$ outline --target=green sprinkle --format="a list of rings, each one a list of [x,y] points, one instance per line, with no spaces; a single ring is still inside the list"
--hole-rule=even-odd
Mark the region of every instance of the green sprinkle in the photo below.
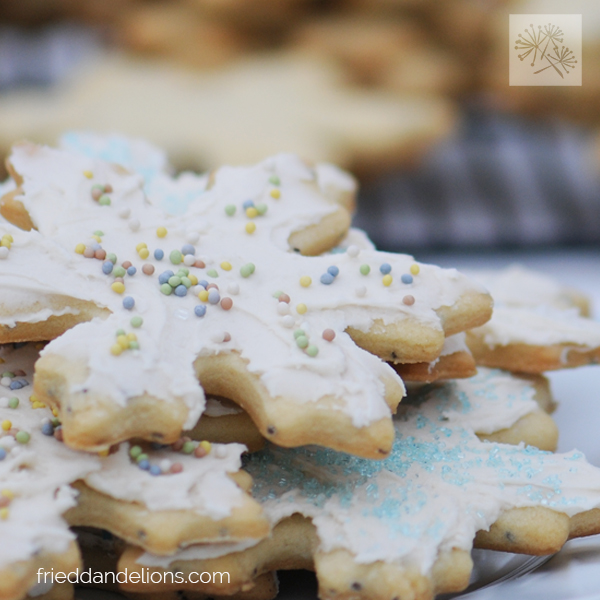
[[[255,269],[255,265],[252,263],[247,263],[240,268],[240,274],[245,278],[249,277],[250,275],[254,273]]]
[[[55,417],[51,419],[51,424],[52,422],[53,427],[57,427],[61,424],[59,419],[56,417]]]
[[[172,293],[173,289],[168,283],[165,283],[160,286],[160,290],[163,294],[168,295],[169,295]]]
[[[123,266],[118,266],[113,269],[112,273],[114,277],[124,277],[126,274],[126,270]]]
[[[97,230],[93,232],[93,234],[98,236],[103,238],[104,234],[102,231],[98,230]]]
[[[306,352],[309,356],[313,357],[317,356],[318,352],[318,347],[314,345],[311,345],[306,348]]]
[[[181,451],[185,454],[191,454],[195,449],[195,445],[194,443],[190,441],[186,441],[183,445],[183,446]]]
[[[98,203],[103,206],[108,206],[111,204],[111,200],[109,196],[105,194],[99,198]]]
[[[172,288],[174,288],[181,284],[181,278],[177,276],[173,276],[169,278],[168,283]]]
[[[360,266],[360,273],[364,275],[368,275],[370,272],[370,266],[366,264],[364,264]]]
[[[181,284],[183,284],[188,290],[191,286],[191,282],[189,278],[185,276],[181,278]]]
[[[104,193],[104,186],[100,184],[95,184],[91,186],[91,191],[95,191],[96,190],[101,193]]]
[[[180,276],[188,276],[189,274],[189,269],[185,267],[183,267],[178,270],[178,274],[179,273],[183,274]]]
[[[116,331],[116,335],[117,337],[121,335],[126,335],[126,333],[124,329],[121,328]]]
[[[263,203],[259,203],[255,205],[255,207],[259,215],[263,215],[267,212],[268,208],[267,204]]]
[[[228,216],[232,216],[235,214],[236,210],[236,206],[232,204],[229,204],[225,206],[225,211]]]
[[[296,338],[296,343],[299,348],[303,349],[308,347],[309,343],[309,341],[307,337],[303,335],[301,335]]]
[[[209,276],[214,278],[218,277],[218,272],[214,269],[210,269],[205,273]]]
[[[30,434],[27,432],[22,430],[16,433],[15,437],[16,441],[22,444],[27,444],[30,440]]]
[[[174,250],[170,253],[169,258],[172,264],[179,264],[182,262],[183,258],[182,253],[178,250]]]
[[[131,457],[131,458],[136,459],[143,452],[141,447],[137,445],[130,447],[129,453]]]
[[[138,316],[134,316],[130,321],[131,326],[135,328],[139,328],[143,324],[143,320],[142,317]]]
[[[19,399],[16,397],[11,397],[8,402],[8,406],[13,409],[15,409],[18,407],[19,403]]]
[[[279,297],[283,292],[282,290],[277,290],[272,295],[272,297],[278,299]]]
[[[116,254],[112,253],[108,253],[106,259],[114,264],[116,264],[117,260],[117,258]]]
[[[15,377],[14,373],[6,371],[8,372],[2,372],[2,378],[6,377],[13,378]]]
[[[148,458],[149,458],[147,454],[142,452],[135,457],[136,462],[139,463],[144,460],[148,460]]]
[[[306,335],[303,329],[298,329],[294,331],[294,338],[296,339],[301,336],[305,336]]]
[[[269,182],[274,185],[280,185],[280,180],[278,176],[274,175],[269,178]]]
[[[129,344],[129,349],[139,349],[139,342],[135,341],[130,341]]]

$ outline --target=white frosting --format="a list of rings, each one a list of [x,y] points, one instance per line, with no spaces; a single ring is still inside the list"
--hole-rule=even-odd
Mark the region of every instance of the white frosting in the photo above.
[[[470,352],[466,344],[466,334],[462,332],[448,337],[445,340],[443,348],[440,356],[446,356],[460,352]]]
[[[517,343],[542,346],[558,344],[578,346],[585,350],[600,347],[600,323],[580,316],[569,290],[550,277],[516,265],[500,271],[470,272],[471,276],[487,287],[494,300],[494,310],[491,320],[482,326],[473,330],[474,334],[483,339],[490,348]]]
[[[0,490],[10,490],[15,497],[8,507],[9,517],[0,520],[0,570],[15,561],[26,560],[41,552],[58,553],[66,551],[70,541],[74,539],[61,515],[76,503],[76,491],[67,485],[77,480],[83,480],[91,487],[115,499],[139,503],[151,511],[170,510],[188,510],[217,520],[229,516],[233,508],[240,505],[245,494],[227,475],[240,468],[240,456],[245,447],[238,444],[223,445],[215,443],[207,456],[200,458],[167,449],[148,450],[150,465],[181,463],[183,470],[179,473],[172,473],[155,476],[137,466],[128,456],[129,444],[123,444],[116,453],[106,457],[75,451],[41,431],[44,421],[52,417],[48,408],[34,408],[29,398],[32,393],[32,377],[37,352],[31,344],[17,350],[0,345],[0,373],[23,370],[27,375],[8,378],[5,382],[25,381],[29,384],[17,390],[0,384],[0,422],[9,420],[13,427],[30,434],[28,443],[20,443],[0,428],[0,451],[6,452],[5,458],[0,460]],[[11,397],[19,399],[18,408],[9,408],[8,401]]]
[[[360,564],[382,560],[403,567],[415,567],[424,573],[428,573],[439,555],[454,548],[470,550],[476,532],[490,527],[504,511],[517,507],[543,506],[571,515],[600,506],[600,470],[588,464],[580,453],[554,454],[527,447],[481,442],[474,433],[490,433],[512,426],[523,416],[540,409],[534,399],[535,389],[531,382],[501,371],[482,368],[474,378],[424,386],[402,403],[395,418],[396,439],[391,456],[383,461],[370,461],[315,447],[284,449],[269,444],[265,449],[246,458],[246,468],[254,478],[254,495],[261,503],[272,525],[296,513],[310,517],[317,529],[320,544],[319,551],[329,552],[339,548],[349,550]],[[175,561],[210,558],[222,555],[222,547],[208,544],[195,551],[195,547],[158,561],[147,554],[138,559],[141,564],[167,567]]]
[[[15,239],[8,259],[4,261],[2,300],[20,305],[19,321],[35,321],[47,295],[72,297],[109,308],[112,313],[108,318],[78,325],[48,345],[43,353],[60,355],[66,361],[85,361],[89,367],[88,379],[72,390],[87,388],[119,405],[147,392],[162,400],[182,399],[190,409],[185,427],[193,427],[204,408],[204,398],[191,364],[196,357],[236,351],[248,362],[248,370],[258,375],[271,396],[300,403],[315,402],[328,395],[339,398],[337,409],[350,415],[358,428],[390,415],[384,396],[383,378],[399,378],[389,366],[356,346],[344,331],[350,326],[367,331],[376,317],[388,324],[410,319],[442,330],[435,308],[453,305],[465,292],[482,290],[456,271],[425,265],[410,285],[399,281],[414,262],[412,257],[368,250],[308,258],[289,251],[287,240],[291,233],[321,220],[337,208],[319,193],[316,173],[293,155],[278,155],[252,167],[224,167],[215,173],[212,188],[197,194],[182,216],[169,215],[157,207],[163,199],[144,195],[142,178],[100,160],[27,144],[16,146],[10,161],[24,179],[22,200],[38,230],[26,233],[0,221],[0,234],[10,232]],[[171,250],[179,249],[193,238],[196,256],[206,262],[206,269],[190,267],[191,274],[217,284],[223,297],[234,286],[233,309],[207,304],[206,316],[198,319],[193,309],[201,303],[191,291],[184,297],[162,295],[157,276],[166,269],[178,271],[168,260]],[[92,244],[91,234],[102,230],[102,248],[118,257],[117,264],[129,259],[138,270],[135,276],[125,276],[126,292],[121,296],[110,289],[115,276],[102,273],[102,260],[87,259],[73,251],[78,243]],[[128,323],[132,316],[143,316],[144,324],[136,332],[140,349],[113,356],[110,351],[117,329],[132,330]],[[249,199],[267,205],[267,213],[254,219],[257,231],[248,235],[242,203]],[[101,206],[90,197],[93,184],[112,185],[111,206]],[[315,359],[297,347],[293,332],[301,327],[319,351]],[[277,288],[291,296],[289,315],[283,315],[273,293]],[[378,268],[383,262],[392,265],[393,284],[385,288]],[[320,278],[332,264],[341,272],[331,285],[320,284]],[[151,257],[142,261],[134,250],[140,241],[147,243]],[[240,267],[251,262],[257,267],[251,277],[241,277]],[[123,295],[134,297],[136,305],[130,312],[122,307]],[[334,342],[325,342],[320,335],[328,327],[337,332]],[[157,267],[153,276],[145,276],[140,269],[147,262]],[[402,298],[409,293],[417,300],[412,306],[403,305]],[[370,264],[372,272],[365,277],[358,270],[361,264]],[[312,277],[312,285],[303,288],[298,281],[305,275]],[[152,257],[155,249],[164,249],[165,257],[161,262]],[[160,225],[169,230],[166,238],[156,237]],[[173,189],[188,185],[180,179],[171,181]],[[227,216],[225,206],[235,205],[235,215]],[[361,298],[354,293],[359,284],[366,288]],[[301,315],[295,309],[304,303],[308,311]],[[222,269],[221,261],[229,261],[233,270]],[[280,192],[280,200],[270,195],[273,190]],[[224,331],[230,335],[230,341],[224,342]],[[214,268],[218,277],[208,275]]]

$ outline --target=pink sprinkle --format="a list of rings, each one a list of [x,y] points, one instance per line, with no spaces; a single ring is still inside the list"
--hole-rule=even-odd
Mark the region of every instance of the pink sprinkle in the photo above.
[[[194,262],[193,266],[199,268],[205,268],[205,262],[199,259]]]
[[[94,256],[96,259],[103,260],[106,258],[106,251],[103,249],[98,249],[100,250],[96,250]]]
[[[226,297],[222,299],[220,304],[221,304],[222,309],[227,311],[231,309],[233,305],[233,302],[231,298],[227,297]]]
[[[133,264],[129,261],[124,261],[121,266],[125,269],[128,269]]]
[[[281,293],[278,298],[278,301],[281,302],[290,303],[290,299],[289,295],[285,293]]]
[[[197,458],[202,458],[207,455],[207,453],[205,449],[201,446],[199,445],[194,451],[194,456]]]
[[[219,290],[219,289],[218,285],[214,283],[210,283],[206,288],[207,291],[213,288],[217,290]]]
[[[181,463],[177,462],[171,465],[170,470],[169,468],[170,473],[174,474],[181,473],[183,470],[183,466]]]
[[[322,335],[323,339],[330,342],[334,340],[336,335],[334,330],[328,328],[323,331]]]
[[[151,275],[154,273],[155,269],[155,267],[151,264],[148,263],[144,264],[142,268],[142,272],[147,275]]]
[[[231,340],[231,336],[228,332],[224,332],[223,337],[223,342],[229,342]]]
[[[98,201],[101,196],[103,192],[98,188],[92,190],[91,195],[93,199],[93,200]]]
[[[108,194],[113,192],[113,186],[112,188],[111,184],[106,184],[104,187],[104,192]]]
[[[415,303],[415,299],[414,296],[410,295],[405,295],[402,300],[405,305],[410,306],[414,304]]]
[[[181,438],[179,439],[171,445],[172,449],[175,451],[181,451],[181,448],[182,450],[184,444],[184,440]]]
[[[94,258],[95,254],[95,250],[90,247],[86,247],[83,254],[85,258]]]

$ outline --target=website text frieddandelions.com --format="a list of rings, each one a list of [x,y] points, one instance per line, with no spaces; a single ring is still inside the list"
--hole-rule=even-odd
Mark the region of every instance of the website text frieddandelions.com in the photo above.
[[[190,572],[186,574],[180,571],[153,571],[143,568],[139,570],[133,571],[104,572],[79,569],[68,572],[51,570],[47,571],[41,568],[37,572],[37,584],[49,583],[96,584],[152,583],[157,584],[162,583],[189,584],[230,583],[230,572]]]

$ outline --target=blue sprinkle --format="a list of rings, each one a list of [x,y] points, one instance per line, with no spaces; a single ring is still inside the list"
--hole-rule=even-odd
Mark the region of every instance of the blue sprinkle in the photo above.
[[[413,282],[413,278],[412,275],[408,274],[403,274],[401,277],[401,281],[405,284],[410,284]]]
[[[143,470],[149,470],[150,468],[150,464],[148,460],[144,459],[138,463],[138,467]]]
[[[329,273],[324,273],[320,278],[321,283],[327,285],[329,285],[333,283],[334,279],[335,279],[333,275]]]
[[[137,271],[136,267],[132,266],[131,266],[127,269],[127,274],[130,276],[134,276]]]
[[[380,267],[380,272],[385,275],[390,273],[392,269],[391,265],[388,263],[383,263]]]
[[[111,261],[107,261],[103,263],[102,268],[103,273],[109,275],[112,271],[114,266],[112,262]]]
[[[207,285],[208,287],[209,282],[205,280],[200,280],[199,282],[198,280],[198,285],[200,285],[206,289]]]
[[[157,476],[161,474],[161,470],[159,466],[157,465],[151,465],[149,469],[150,474],[154,476]]]
[[[41,430],[42,434],[43,434],[47,436],[53,436],[54,432],[54,428],[51,422],[45,422],[42,426]]]
[[[10,384],[9,388],[12,390],[17,390],[22,388],[23,386],[24,388],[24,384],[22,381],[18,380],[13,380]]]
[[[334,278],[338,276],[339,272],[339,268],[336,266],[330,266],[329,268],[328,266],[327,272],[333,276]]]
[[[5,450],[5,449],[0,447],[0,461],[4,460],[7,454]]]
[[[135,301],[133,297],[129,296],[128,296],[123,299],[123,307],[128,310],[131,310],[134,306],[135,305]]]
[[[164,251],[161,249],[156,249],[154,252],[154,257],[155,259],[160,261],[161,260],[164,258]]]
[[[203,305],[197,305],[194,310],[195,314],[199,317],[203,317],[206,313],[206,307]]]
[[[174,275],[173,271],[169,270],[168,270],[159,275],[158,279],[160,284],[168,283],[168,280]]]
[[[182,247],[181,251],[183,255],[195,255],[195,247],[191,244],[184,244]]]
[[[250,207],[254,207],[254,203],[253,200],[246,200],[242,205],[244,209],[245,210]]]
[[[211,288],[208,295],[208,300],[210,304],[217,304],[220,300],[220,296],[219,292],[215,289]]]
[[[99,250],[101,249],[101,245],[97,242],[95,242],[90,245],[90,246],[94,251]]]
[[[174,289],[174,292],[176,296],[183,297],[187,295],[187,289],[185,285],[181,284]]]

